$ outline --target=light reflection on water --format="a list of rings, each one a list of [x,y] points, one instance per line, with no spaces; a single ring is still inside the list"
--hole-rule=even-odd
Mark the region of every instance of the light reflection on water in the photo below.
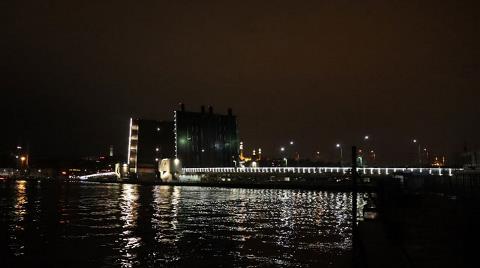
[[[308,266],[343,266],[348,263],[351,244],[350,222],[351,194],[304,190],[266,189],[239,189],[196,187],[146,186],[126,184],[70,184],[18,182],[0,184],[2,196],[0,208],[8,213],[2,213],[2,237],[9,238],[0,242],[3,248],[9,249],[0,256],[16,264],[19,260],[31,264],[61,264],[71,266],[115,266],[128,267],[169,265],[182,266],[200,265],[253,266],[263,265]]]
[[[131,267],[134,265],[138,265],[137,255],[135,249],[141,246],[141,238],[135,234],[135,230],[137,227],[138,209],[139,205],[138,200],[139,197],[138,192],[138,186],[129,184],[122,184],[122,191],[120,199],[120,203],[121,215],[120,219],[122,223],[122,230],[120,242],[121,246],[120,250],[121,256],[120,263],[121,261],[121,267]]]
[[[12,250],[15,256],[20,256],[24,254],[24,246],[22,241],[24,234],[24,226],[25,216],[27,212],[26,207],[28,201],[26,193],[26,181],[16,181],[15,193],[14,210],[12,211],[15,224],[12,224],[9,229],[10,231],[10,238],[13,242],[9,245]]]

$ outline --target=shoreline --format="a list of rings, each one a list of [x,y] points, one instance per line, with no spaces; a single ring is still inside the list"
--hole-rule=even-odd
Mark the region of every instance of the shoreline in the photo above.
[[[202,187],[234,188],[253,189],[287,189],[310,190],[314,190],[338,192],[352,192],[353,186],[349,183],[316,183],[294,182],[259,182],[255,183],[249,182],[181,182],[150,182],[126,180],[121,181],[107,180],[91,180],[87,181],[73,180],[63,180],[41,179],[29,179],[18,178],[14,179],[8,179],[3,182],[14,181],[40,182],[59,183],[74,183],[97,184],[131,184],[149,186],[179,186]],[[357,189],[360,192],[373,192],[377,190],[376,185],[360,185]]]

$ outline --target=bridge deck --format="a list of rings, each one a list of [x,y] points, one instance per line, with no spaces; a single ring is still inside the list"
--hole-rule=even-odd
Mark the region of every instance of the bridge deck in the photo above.
[[[316,174],[329,173],[346,174],[351,173],[351,167],[245,167],[241,168],[231,167],[211,167],[209,168],[183,168],[182,171],[186,174],[211,173],[268,173],[277,174],[284,173],[307,174]],[[444,168],[390,168],[368,167],[366,168],[357,168],[357,173],[361,175],[391,175],[397,173],[405,173],[418,174],[442,176],[453,176],[454,172],[463,170],[464,169]]]

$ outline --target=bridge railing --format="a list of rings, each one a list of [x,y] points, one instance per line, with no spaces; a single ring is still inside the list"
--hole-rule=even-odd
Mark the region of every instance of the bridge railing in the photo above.
[[[280,174],[284,173],[305,174],[318,174],[327,173],[344,174],[351,173],[351,167],[209,167],[205,168],[182,168],[183,173],[187,174],[210,173],[267,173]],[[390,175],[398,173],[407,173],[442,176],[453,176],[454,172],[459,171],[464,169],[442,168],[393,168],[368,167],[364,168],[357,168],[357,173],[361,175]]]

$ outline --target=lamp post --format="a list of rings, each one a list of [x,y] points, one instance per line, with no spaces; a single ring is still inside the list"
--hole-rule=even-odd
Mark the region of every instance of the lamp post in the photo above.
[[[336,146],[336,148],[339,148],[340,152],[340,164],[343,168],[343,151],[342,147],[340,143],[337,143]]]
[[[281,146],[283,147],[280,147],[281,157],[283,157],[283,159],[285,162],[285,167],[287,167],[287,161],[284,160],[287,158],[284,157],[285,147]]]
[[[413,143],[419,145],[417,146],[418,150],[418,160],[420,168],[422,166],[421,151],[421,147],[420,143],[417,139],[413,139]]]
[[[295,144],[294,140],[290,140],[289,144],[290,146],[290,147],[289,151],[292,158],[292,159],[296,160],[296,163],[298,167],[299,161],[299,156],[297,151],[296,153],[294,149],[293,148],[294,144]],[[298,158],[297,156],[298,154]]]
[[[362,166],[363,166],[368,164],[368,157],[369,153],[368,142],[370,138],[370,136],[369,135],[365,135],[363,138],[363,142],[362,159]]]

